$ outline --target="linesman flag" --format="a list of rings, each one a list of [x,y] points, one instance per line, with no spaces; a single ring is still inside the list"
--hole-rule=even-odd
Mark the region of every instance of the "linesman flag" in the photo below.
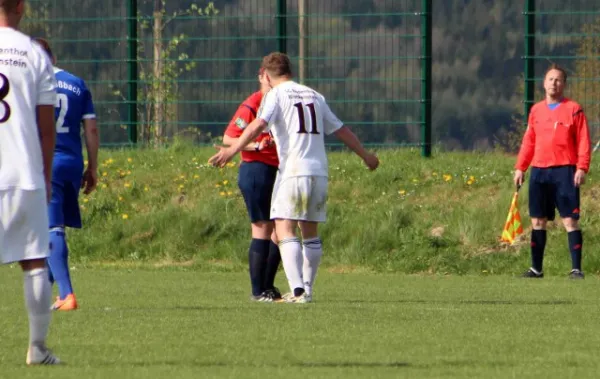
[[[523,229],[519,210],[518,205],[518,193],[520,186],[519,186],[513,196],[510,207],[506,222],[502,234],[501,241],[506,242],[512,245],[517,237],[523,233]]]

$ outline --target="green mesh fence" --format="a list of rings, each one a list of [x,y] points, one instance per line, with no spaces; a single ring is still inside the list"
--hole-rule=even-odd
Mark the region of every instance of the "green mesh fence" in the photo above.
[[[86,0],[30,0],[28,16],[23,27],[27,33],[49,39],[60,66],[86,80],[95,100],[103,145],[137,141],[147,143],[179,136],[200,143],[209,143],[222,132],[241,101],[258,88],[257,73],[262,57],[272,51],[283,50],[292,57],[297,80],[313,87],[325,95],[334,111],[369,144],[426,145],[424,151],[430,148],[430,86],[431,58],[427,48],[430,43],[430,0],[380,0],[376,2],[351,2],[339,0],[225,0],[209,2],[180,1],[108,0],[101,2]]]
[[[596,143],[600,137],[600,10],[595,2],[586,0],[571,0],[567,2],[532,0],[527,0],[525,6],[526,28],[525,41],[526,57],[529,61],[529,71],[526,63],[526,80],[530,85],[530,89],[526,93],[525,101],[529,105],[543,98],[542,85],[544,74],[551,63],[556,63],[566,68],[569,76],[566,95],[582,105],[590,124],[593,141]]]

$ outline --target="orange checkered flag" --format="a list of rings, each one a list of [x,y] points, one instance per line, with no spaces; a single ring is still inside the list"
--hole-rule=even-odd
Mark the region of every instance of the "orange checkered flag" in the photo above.
[[[513,196],[510,207],[506,222],[502,234],[501,241],[508,243],[512,245],[515,241],[517,237],[523,233],[523,229],[519,210],[518,205],[518,192],[521,186],[518,186],[516,191]]]

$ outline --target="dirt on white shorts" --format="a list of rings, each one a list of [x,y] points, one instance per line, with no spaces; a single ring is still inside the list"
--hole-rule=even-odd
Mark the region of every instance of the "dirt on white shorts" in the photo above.
[[[324,176],[302,176],[282,178],[278,176],[273,191],[271,203],[271,219],[279,219],[298,220],[316,222],[326,222],[326,207],[328,192],[328,178]]]
[[[45,190],[29,190],[12,189],[8,190],[0,190],[0,262],[5,264],[19,261],[46,258],[50,255],[47,206]]]

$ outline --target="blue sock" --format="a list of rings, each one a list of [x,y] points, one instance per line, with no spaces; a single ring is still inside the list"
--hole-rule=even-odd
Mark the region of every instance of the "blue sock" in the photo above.
[[[270,243],[269,252],[267,263],[265,271],[265,278],[264,288],[267,290],[275,288],[274,284],[277,273],[281,260],[280,250],[278,245],[271,241]]]
[[[265,271],[269,254],[269,250],[270,240],[252,239],[249,251],[249,269],[253,296],[259,296],[265,290],[264,286],[265,278]]]
[[[56,282],[58,287],[60,299],[65,299],[67,295],[72,294],[73,292],[69,270],[68,263],[68,249],[65,236],[64,228],[51,228],[50,233],[51,253],[48,262],[52,276]]]
[[[546,230],[533,230],[531,236],[531,249],[532,267],[537,271],[541,273],[543,269],[544,252],[547,238],[547,234]]]
[[[581,271],[582,253],[582,247],[583,241],[582,234],[581,230],[577,230],[568,233],[568,237],[569,247],[571,255],[572,261],[572,269],[576,269]]]

